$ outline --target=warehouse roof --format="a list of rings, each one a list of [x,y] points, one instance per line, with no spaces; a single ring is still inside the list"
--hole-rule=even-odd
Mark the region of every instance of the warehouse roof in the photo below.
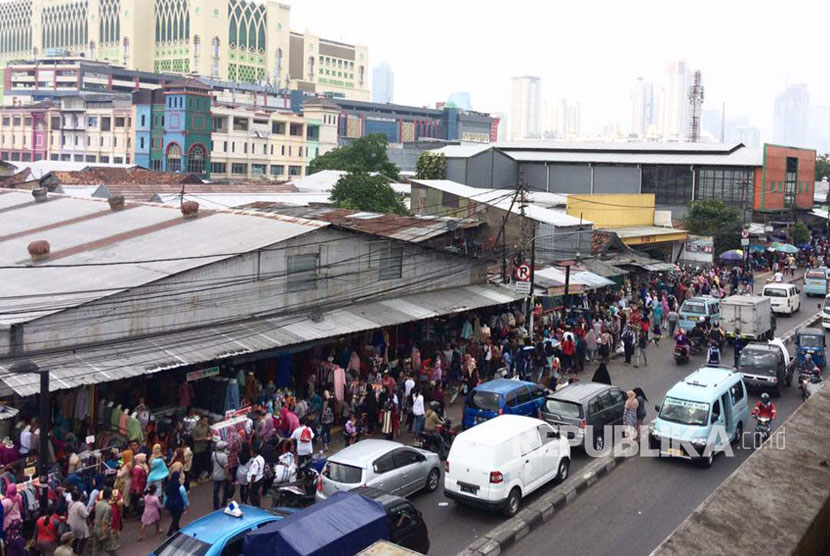
[[[323,192],[330,192],[334,187],[340,178],[349,173],[348,172],[339,170],[322,170],[308,176],[290,181],[289,183],[296,187],[300,191]],[[410,195],[410,188],[409,184],[397,183],[390,179],[388,184],[397,192],[406,195]],[[376,176],[380,174],[377,172],[371,172],[369,175]]]
[[[449,180],[411,180],[412,183],[439,190],[468,199],[474,202],[519,214],[520,210],[518,203],[511,203],[516,191],[497,189],[475,188]],[[592,222],[574,217],[560,211],[556,211],[533,203],[533,193],[529,193],[530,202],[525,209],[525,214],[533,220],[559,227],[563,227],[583,225],[590,226]],[[545,205],[553,199],[547,194],[541,193],[540,197]]]
[[[233,211],[201,211],[196,218],[184,218],[178,208],[148,204],[127,204],[125,210],[113,211],[106,201],[50,194],[45,202],[34,203],[29,191],[0,190],[0,281],[3,285],[3,309],[0,313],[0,325],[29,321],[195,268],[269,246],[328,225],[327,223],[278,215]],[[27,250],[30,243],[39,240],[49,241],[50,251],[48,258],[34,263]]]

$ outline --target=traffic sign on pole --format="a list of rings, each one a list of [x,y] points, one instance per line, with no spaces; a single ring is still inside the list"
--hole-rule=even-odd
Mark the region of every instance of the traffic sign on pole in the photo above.
[[[742,239],[749,239],[749,229],[745,228],[743,230],[742,228],[741,235]]]
[[[531,270],[529,266],[525,264],[522,264],[517,267],[516,273],[516,277],[518,281],[530,281],[531,277]]]
[[[530,294],[530,281],[515,281],[514,283],[516,292],[520,294]]]
[[[741,246],[746,247],[749,245],[749,239],[747,238],[742,238],[741,241]]]

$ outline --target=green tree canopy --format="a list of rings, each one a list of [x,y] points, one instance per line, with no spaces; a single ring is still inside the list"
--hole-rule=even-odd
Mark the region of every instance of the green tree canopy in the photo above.
[[[427,151],[423,151],[419,156],[416,166],[416,179],[424,179],[431,180],[446,179],[447,161],[443,153],[434,153]]]
[[[815,181],[821,181],[824,177],[828,177],[830,180],[830,154],[824,154],[818,156],[816,160],[815,173]]]
[[[384,176],[378,175],[373,176],[365,172],[352,172],[341,177],[332,190],[331,199],[340,208],[383,213],[406,214],[406,209],[403,196],[393,190]]]
[[[684,220],[684,225],[689,232],[696,235],[713,236],[716,256],[723,252],[740,246],[740,231],[743,225],[741,212],[739,208],[726,204],[720,199],[705,199],[692,203]]]
[[[794,224],[791,230],[791,236],[794,244],[799,245],[808,242],[810,238],[810,234],[809,230],[806,225],[802,222],[798,222]]]
[[[351,172],[377,172],[394,180],[399,180],[399,169],[388,158],[386,150],[388,143],[387,137],[382,134],[372,134],[365,137],[357,139],[349,145],[336,148],[312,160],[308,167],[308,175],[324,170],[337,170]]]

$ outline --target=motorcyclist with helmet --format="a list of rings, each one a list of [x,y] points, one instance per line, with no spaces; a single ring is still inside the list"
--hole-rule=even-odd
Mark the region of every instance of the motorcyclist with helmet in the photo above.
[[[440,447],[439,454],[444,453],[446,447],[443,436],[440,433],[439,426],[445,422],[440,415],[440,403],[434,400],[429,403],[429,408],[426,412],[425,417],[424,432],[435,439]]]
[[[774,420],[778,414],[774,403],[772,402],[768,393],[764,392],[761,396],[761,400],[756,405],[752,412],[753,417],[769,418],[770,420]]]
[[[710,340],[716,343],[719,349],[722,349],[724,342],[726,337],[725,332],[721,326],[719,321],[715,321],[709,335]]]
[[[675,336],[675,351],[679,348],[684,352],[686,358],[690,357],[690,351],[689,338],[683,330],[684,329],[680,328]]]

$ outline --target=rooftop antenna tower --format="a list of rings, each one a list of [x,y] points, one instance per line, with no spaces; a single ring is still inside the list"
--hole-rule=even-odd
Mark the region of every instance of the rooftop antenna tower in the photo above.
[[[688,97],[689,117],[689,131],[688,138],[690,142],[700,142],[700,125],[701,115],[704,97],[704,88],[702,84],[701,70],[694,71],[692,83],[689,89]]]

